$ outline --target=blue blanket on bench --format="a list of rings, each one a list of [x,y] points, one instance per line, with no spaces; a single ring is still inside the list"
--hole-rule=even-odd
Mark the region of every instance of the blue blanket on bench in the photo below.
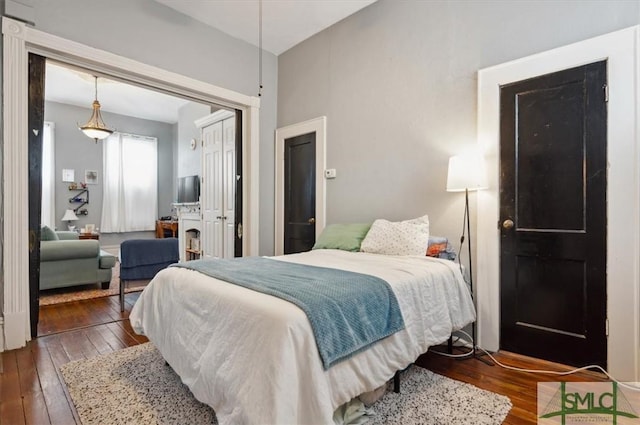
[[[344,360],[365,349],[374,343],[404,328],[404,322],[397,300],[388,283],[380,278],[363,274],[328,268],[297,264],[260,257],[245,257],[241,258],[218,260],[198,260],[175,264],[171,266],[191,269],[212,277],[280,298],[295,304],[306,313],[311,325],[325,370],[340,361]]]

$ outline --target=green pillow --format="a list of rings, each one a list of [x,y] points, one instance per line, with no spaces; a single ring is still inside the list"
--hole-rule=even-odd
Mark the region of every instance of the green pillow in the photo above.
[[[362,224],[362,223],[356,224],[338,224],[328,225],[322,232],[312,249],[336,249],[356,252],[360,251],[360,246],[364,238],[371,227],[371,223]]]
[[[46,226],[42,226],[41,233],[41,241],[46,241],[59,240],[59,239],[55,231],[45,225]]]

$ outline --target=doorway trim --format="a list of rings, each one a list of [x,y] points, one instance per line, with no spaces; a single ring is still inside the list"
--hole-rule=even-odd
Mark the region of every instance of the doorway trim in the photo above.
[[[497,350],[500,344],[499,289],[499,268],[500,236],[497,226],[499,222],[499,158],[500,86],[506,84],[602,60],[607,59],[609,92],[607,138],[608,166],[607,190],[607,307],[609,334],[607,345],[609,372],[619,380],[640,381],[640,156],[638,133],[638,45],[639,25],[608,34],[478,71],[478,143],[487,160],[489,190],[478,192],[477,225],[477,263],[478,343],[487,350]]]
[[[324,177],[324,172],[326,164],[326,115],[309,120],[276,129],[275,139],[276,147],[275,170],[276,174],[275,181],[275,255],[284,255],[284,167],[285,139],[314,132],[316,133],[316,203],[315,224],[316,240],[325,227],[326,219],[326,181]]]
[[[28,229],[27,213],[28,207],[27,171],[28,95],[28,53],[34,53],[69,64],[91,70],[99,74],[118,78],[147,87],[159,89],[195,100],[241,110],[244,121],[242,126],[243,144],[243,202],[245,206],[243,213],[244,238],[243,251],[250,255],[258,255],[259,191],[259,98],[242,94],[210,84],[40,31],[13,19],[2,17],[3,43],[3,212],[2,237],[3,243],[2,256],[4,289],[3,310],[4,321],[0,323],[0,351],[22,347],[30,338],[29,301]]]

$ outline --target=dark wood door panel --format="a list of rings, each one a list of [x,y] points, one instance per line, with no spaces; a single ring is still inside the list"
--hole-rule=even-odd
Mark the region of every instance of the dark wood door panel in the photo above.
[[[242,178],[243,174],[243,145],[242,136],[243,132],[238,129],[242,129],[243,117],[241,110],[235,109],[235,161],[236,177],[235,188],[234,211],[234,231],[235,235],[234,240],[234,257],[243,257],[242,229],[243,227],[243,182]]]
[[[606,367],[606,103],[604,97],[604,87],[606,83],[606,62],[599,62],[515,83],[501,88],[500,205],[501,220],[511,219],[515,225],[511,228],[501,228],[501,348],[550,360],[576,365],[595,363]]]
[[[516,94],[517,138],[516,168],[517,174],[516,222],[520,228],[540,229],[585,230],[585,186],[584,175],[585,139],[584,128],[573,125],[577,122],[585,122],[584,109],[585,97],[583,81],[572,81],[558,87],[544,88]]]
[[[284,218],[285,222],[284,231],[284,254],[307,251],[311,249],[315,242],[315,212],[316,206],[315,199],[316,187],[315,150],[316,136],[315,132],[289,138],[285,140],[284,171],[284,179],[285,183],[284,190],[285,199],[284,204]]]
[[[587,332],[586,309],[584,303],[586,296],[586,278],[585,261],[580,261],[531,257],[519,257],[517,259],[517,267],[515,301],[516,306],[515,323],[519,326],[541,327],[560,333],[569,333],[584,337]]]
[[[587,255],[586,234],[582,233],[564,232],[539,232],[523,231],[517,228],[513,237],[515,243],[511,249],[505,249],[505,253],[521,256],[533,256],[580,261],[584,261]]]
[[[40,238],[42,191],[42,158],[44,119],[45,58],[30,52],[29,57],[28,114],[28,164],[29,209],[28,214],[29,220],[29,283],[31,336],[36,338],[39,315],[39,289],[40,267]]]

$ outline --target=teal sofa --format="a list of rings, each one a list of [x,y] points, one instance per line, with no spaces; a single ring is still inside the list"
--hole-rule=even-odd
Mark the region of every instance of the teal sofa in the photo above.
[[[78,234],[74,232],[62,231],[54,232],[50,229],[43,227],[41,235],[40,270],[40,290],[74,286],[95,283],[101,283],[103,289],[108,289],[112,275],[112,268],[115,264],[116,257],[100,249],[98,240],[79,240]]]

